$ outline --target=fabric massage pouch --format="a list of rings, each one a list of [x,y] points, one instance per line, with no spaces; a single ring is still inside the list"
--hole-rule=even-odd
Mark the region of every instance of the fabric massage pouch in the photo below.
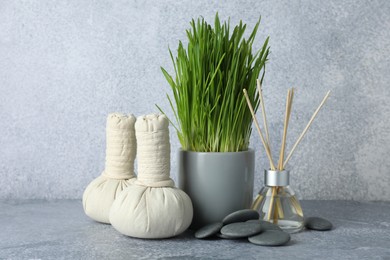
[[[192,202],[187,194],[174,186],[174,182],[170,177],[170,144],[169,140],[168,119],[163,115],[152,115],[138,117],[135,126],[138,149],[138,171],[137,180],[131,185],[122,191],[112,205],[110,213],[110,221],[113,227],[121,233],[132,237],[153,239],[173,237],[185,231],[192,222],[193,212]]]
[[[108,115],[106,130],[106,154],[105,169],[102,174],[88,185],[83,195],[83,205],[86,215],[99,222],[109,223],[109,212],[113,202],[120,192],[130,184],[135,181],[134,168],[134,162],[136,154],[136,141],[134,125],[136,120],[135,115],[126,115],[114,113]]]

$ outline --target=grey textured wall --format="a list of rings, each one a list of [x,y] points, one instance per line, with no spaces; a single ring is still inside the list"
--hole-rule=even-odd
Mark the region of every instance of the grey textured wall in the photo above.
[[[0,198],[80,198],[85,186],[104,169],[105,121],[107,113],[115,111],[130,112],[139,115],[156,111],[154,104],[158,103],[171,114],[164,93],[170,91],[160,71],[159,66],[171,68],[167,47],[176,48],[179,40],[184,40],[190,19],[201,15],[211,22],[217,10],[223,20],[230,16],[233,24],[242,19],[251,28],[261,14],[262,22],[256,47],[269,35],[271,50],[264,88],[274,152],[281,138],[284,105],[287,87],[295,86],[297,90],[288,140],[289,149],[327,90],[333,89],[332,95],[290,162],[293,188],[307,199],[389,200],[390,196],[390,125],[389,121],[390,111],[390,1],[218,1],[25,1],[9,1],[0,1]],[[266,159],[258,135],[254,132],[251,145],[257,150],[257,162],[256,191],[262,186],[261,170],[266,166]],[[172,176],[176,179],[176,150],[180,147],[175,134],[171,128],[172,158]]]

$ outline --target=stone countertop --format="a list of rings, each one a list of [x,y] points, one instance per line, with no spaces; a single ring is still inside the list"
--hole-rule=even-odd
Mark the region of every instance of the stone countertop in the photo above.
[[[77,200],[2,200],[0,204],[0,259],[283,259],[390,259],[390,202],[319,201],[303,201],[302,206],[306,216],[320,216],[328,219],[334,224],[334,229],[328,232],[304,231],[297,234],[292,234],[292,238],[287,246],[279,247],[265,247],[257,246],[243,240],[196,240],[190,231],[172,239],[160,240],[147,240],[130,238],[120,234],[109,225],[95,222],[86,217],[83,212],[81,201]]]

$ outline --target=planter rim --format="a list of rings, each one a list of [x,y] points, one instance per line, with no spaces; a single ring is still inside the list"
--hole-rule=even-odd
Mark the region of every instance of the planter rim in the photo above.
[[[236,154],[253,153],[254,151],[254,149],[250,148],[247,149],[249,150],[234,152],[202,152],[192,151],[184,150],[181,148],[179,148],[179,152],[191,153],[196,154],[206,154],[211,155],[209,154],[217,155],[221,155]]]

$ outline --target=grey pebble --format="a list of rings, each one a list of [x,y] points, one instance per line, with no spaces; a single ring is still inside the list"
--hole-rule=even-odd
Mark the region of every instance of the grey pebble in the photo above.
[[[216,236],[219,238],[224,239],[236,239],[238,238],[232,237],[230,237],[220,233],[219,231],[217,234],[216,232]]]
[[[332,223],[325,219],[318,217],[309,217],[305,219],[305,227],[309,229],[320,231],[324,231],[331,230],[332,228]]]
[[[256,223],[246,222],[237,222],[239,223],[235,223],[229,224],[223,227],[220,232],[224,235],[233,238],[237,238],[253,236],[261,232],[262,228],[260,224]]]
[[[264,231],[269,230],[274,230],[283,231],[279,226],[274,224],[267,221],[261,220],[248,220],[247,222],[255,223],[259,223],[262,227],[263,232]]]
[[[216,222],[218,223],[213,223],[205,226],[201,228],[195,232],[195,237],[199,239],[201,239],[209,237],[214,235],[220,231],[223,225],[221,222]]]
[[[274,230],[267,230],[255,236],[252,236],[248,238],[249,242],[250,242],[257,245],[266,246],[280,246],[285,244],[289,242],[290,240],[290,235],[287,233],[282,231]]]
[[[256,211],[252,209],[244,209],[232,213],[226,216],[222,221],[224,225],[225,225],[237,222],[244,222],[248,220],[257,219],[259,219],[259,213]]]

